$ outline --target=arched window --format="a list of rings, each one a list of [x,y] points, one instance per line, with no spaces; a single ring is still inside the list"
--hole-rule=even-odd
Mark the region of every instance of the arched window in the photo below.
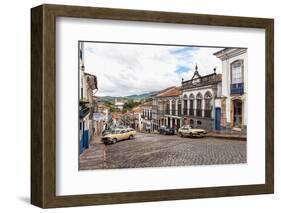
[[[176,101],[174,100],[172,100],[172,115],[176,115]]]
[[[166,111],[165,109],[166,113],[166,114],[170,114],[170,105],[169,100],[164,102],[166,102]]]
[[[188,99],[187,101],[187,97],[186,93],[183,97],[183,105],[184,103],[183,108],[183,114],[186,115],[187,115],[187,110],[188,106],[187,108],[188,104],[187,106]]]
[[[177,115],[180,116],[182,115],[182,104],[181,100],[178,100],[178,107],[177,105],[178,110]]]
[[[243,94],[244,90],[244,86],[243,71],[243,66],[244,61],[242,60],[237,60],[233,62],[232,62],[230,66],[231,70],[231,86],[230,84],[231,90],[231,94]]]
[[[208,118],[211,118],[212,106],[211,104],[212,96],[211,92],[207,91],[204,96],[205,103],[205,107],[204,116]]]
[[[196,116],[201,117],[202,115],[202,94],[199,92],[196,96]]]
[[[192,94],[190,94],[189,99],[189,115],[194,116],[194,95]]]

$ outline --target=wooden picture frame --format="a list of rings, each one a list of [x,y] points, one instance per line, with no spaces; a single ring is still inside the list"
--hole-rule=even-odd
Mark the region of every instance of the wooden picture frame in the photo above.
[[[108,204],[142,202],[202,198],[245,195],[262,194],[274,193],[274,75],[274,19],[239,17],[162,12],[120,9],[99,8],[61,5],[42,5],[31,9],[31,204],[44,208]],[[63,17],[86,18],[150,22],[186,24],[256,28],[265,29],[266,41],[265,55],[266,67],[266,97],[265,105],[266,109],[265,164],[265,184],[251,185],[211,187],[205,188],[179,189],[148,191],[139,191],[131,192],[60,196],[56,196],[56,66],[56,17]]]

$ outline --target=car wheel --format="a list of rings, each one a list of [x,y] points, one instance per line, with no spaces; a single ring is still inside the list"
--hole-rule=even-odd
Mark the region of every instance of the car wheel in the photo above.
[[[114,144],[118,141],[117,140],[115,137],[112,141],[113,145]]]
[[[129,138],[131,141],[133,139],[133,135],[130,135]]]
[[[193,137],[193,133],[192,132],[188,134],[190,135],[188,136]]]
[[[183,137],[183,135],[180,131],[179,136],[182,137]]]

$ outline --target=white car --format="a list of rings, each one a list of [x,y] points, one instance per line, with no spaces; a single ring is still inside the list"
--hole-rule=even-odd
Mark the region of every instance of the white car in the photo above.
[[[178,133],[180,137],[188,136],[191,137],[204,137],[206,133],[206,131],[202,129],[193,128],[189,125],[185,125],[180,128],[179,127]]]

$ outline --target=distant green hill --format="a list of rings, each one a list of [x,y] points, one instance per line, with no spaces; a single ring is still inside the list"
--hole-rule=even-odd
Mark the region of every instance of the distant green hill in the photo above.
[[[123,101],[129,100],[140,101],[148,99],[152,96],[156,94],[158,92],[148,92],[150,93],[145,93],[137,95],[123,96],[101,96],[100,95],[99,100],[103,101],[107,101],[114,102],[115,99],[118,99],[118,101],[124,100]]]

